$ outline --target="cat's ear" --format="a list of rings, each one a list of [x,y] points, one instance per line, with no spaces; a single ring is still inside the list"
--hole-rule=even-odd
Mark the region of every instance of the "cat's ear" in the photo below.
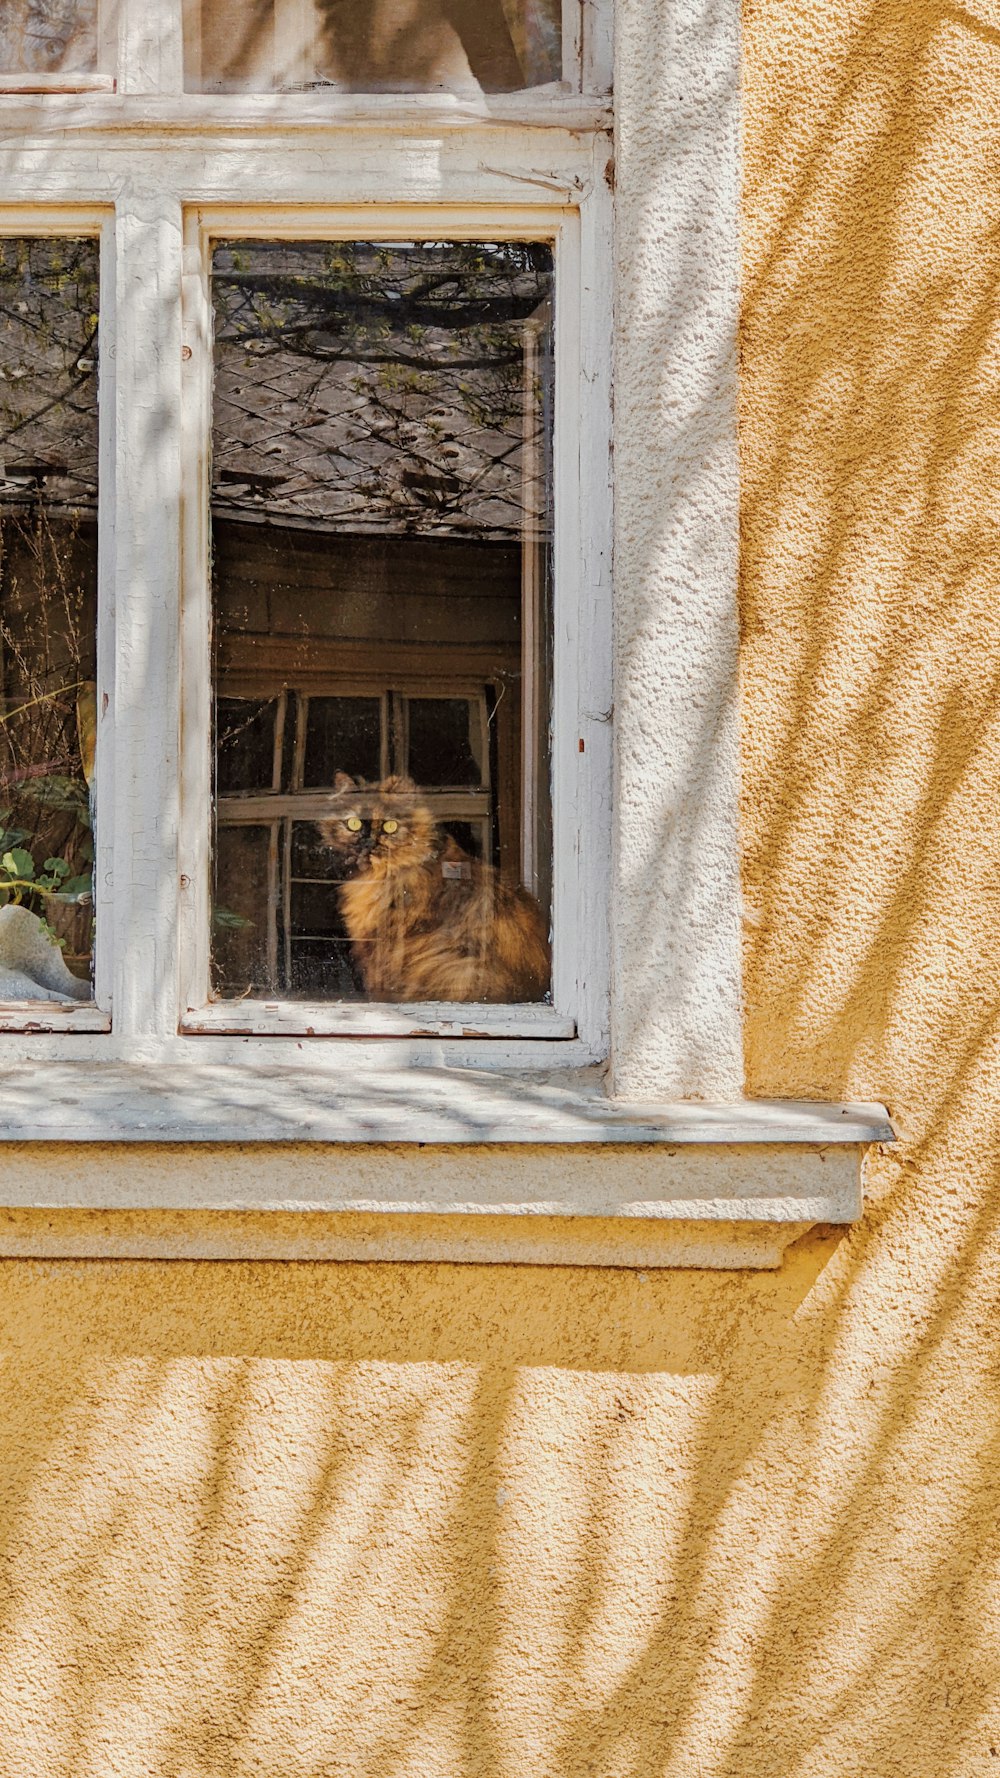
[[[354,779],[348,774],[342,771],[338,771],[335,775],[333,786],[334,790],[339,793],[356,787]]]
[[[393,775],[382,781],[380,788],[383,793],[392,794],[404,794],[413,795],[417,793],[418,787],[412,779],[404,775]]]

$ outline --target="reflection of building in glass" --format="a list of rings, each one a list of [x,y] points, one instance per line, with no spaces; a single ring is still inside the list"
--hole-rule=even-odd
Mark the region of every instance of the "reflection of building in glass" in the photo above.
[[[215,253],[216,371],[214,498],[216,514],[271,518],[353,532],[520,537],[525,523],[544,524],[544,433],[548,420],[540,371],[530,358],[532,341],[548,326],[551,313],[551,250],[536,244],[433,244],[414,246],[274,242],[224,246]]]
[[[216,359],[213,510],[217,746],[216,979],[222,992],[268,991],[337,997],[356,993],[331,881],[332,863],[317,848],[313,831],[338,770],[371,780],[402,772],[420,784],[437,820],[459,845],[547,903],[551,871],[548,744],[552,257],[549,247],[528,243],[226,243],[215,254]]]

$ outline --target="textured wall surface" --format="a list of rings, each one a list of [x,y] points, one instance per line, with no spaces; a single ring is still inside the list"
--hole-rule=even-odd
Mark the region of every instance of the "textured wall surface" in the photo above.
[[[885,1096],[907,1140],[871,1164],[866,1219],[850,1234],[808,1234],[774,1274],[420,1265],[0,1262],[0,1770],[20,1778],[856,1778],[974,1778],[1000,1771],[1000,1335],[998,790],[1000,786],[1000,389],[1000,36],[992,6],[885,0],[747,0],[745,22],[743,727],[748,1078],[754,1093]],[[725,9],[624,0],[635,44],[663,18],[725,31]],[[666,562],[646,506],[633,559]],[[648,50],[656,81],[677,64]],[[666,567],[647,583],[673,597]]]
[[[613,1084],[619,1097],[737,1099],[743,1084],[740,1002],[737,671],[738,469],[736,425],[736,353],[739,310],[739,0],[616,0],[616,74],[618,257],[615,384],[615,706],[616,744],[612,1031]]]
[[[777,1774],[976,1774],[988,1771],[997,1617],[991,1295],[913,1285],[917,1267],[832,1237],[808,1236],[781,1273],[757,1275],[488,1267],[3,1262],[0,1266],[4,1364],[0,1376],[0,1769],[32,1778],[154,1778],[559,1775],[777,1778]]]
[[[810,1324],[824,1301],[831,1315],[800,1395],[782,1407],[786,1447],[758,1525],[758,1553],[794,1501],[793,1538],[765,1561],[761,1590],[789,1613],[775,1645],[749,1629],[743,1676],[758,1689],[761,1748],[738,1769],[745,1773],[976,1775],[1000,1769],[998,1258],[1000,1119],[1000,823],[1000,11],[987,0],[937,5],[924,0],[747,0],[744,325],[742,362],[744,799],[749,1091],[759,1094],[872,1095],[886,1100],[906,1141],[869,1168],[867,1217],[837,1248],[801,1310]]]

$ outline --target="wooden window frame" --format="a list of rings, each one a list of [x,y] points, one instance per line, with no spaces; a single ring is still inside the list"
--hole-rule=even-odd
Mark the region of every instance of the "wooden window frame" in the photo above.
[[[393,1034],[412,1038],[462,1033],[467,1039],[583,1039],[591,1046],[602,1022],[585,986],[602,978],[601,960],[590,955],[593,930],[585,921],[583,879],[593,852],[584,780],[590,776],[584,712],[594,704],[585,691],[586,557],[582,548],[591,499],[601,501],[596,488],[583,493],[571,443],[585,435],[596,418],[589,410],[582,355],[580,208],[382,205],[295,211],[294,219],[261,208],[201,209],[188,213],[185,232],[186,324],[192,335],[187,429],[189,441],[183,502],[191,534],[185,550],[183,678],[191,704],[186,730],[194,737],[185,752],[181,794],[181,873],[188,885],[182,946],[182,1028],[185,1034],[265,1035],[291,1031],[317,1036]],[[538,241],[552,246],[555,266],[554,609],[555,646],[552,727],[553,796],[552,1005],[499,1006],[441,1003],[387,1006],[265,999],[213,1001],[210,989],[210,906],[211,762],[209,758],[211,583],[207,532],[201,516],[208,509],[212,395],[210,266],[213,242],[228,238],[328,240],[497,239]],[[611,785],[604,784],[600,801],[608,807]]]
[[[110,95],[151,94],[177,97],[185,94],[185,35],[198,27],[199,0],[98,0],[98,65],[96,70],[47,73],[0,69],[0,95]],[[608,95],[612,86],[612,21],[610,0],[562,0],[562,82],[520,93],[489,95],[472,101],[471,110],[502,115],[534,110],[542,120],[554,101],[586,95]],[[441,94],[351,96],[309,88],[308,97],[337,110],[369,113],[385,100],[398,112],[400,99],[440,107]],[[229,99],[284,97],[293,109],[302,95],[289,94],[189,95],[202,115],[226,116]],[[276,9],[296,13],[303,0],[275,0]]]
[[[374,102],[328,111],[318,132],[314,106],[281,96],[246,133],[246,101],[195,106],[177,91],[150,104],[89,94],[65,131],[65,96],[3,97],[0,230],[9,235],[98,234],[102,239],[101,441],[95,1006],[50,1013],[43,1005],[0,1010],[8,1061],[293,1062],[304,1059],[335,1074],[357,1062],[543,1070],[600,1063],[608,1051],[611,744],[610,415],[612,251],[609,114],[598,104],[570,114],[557,99],[546,114],[534,99],[519,120],[458,116],[448,107]],[[555,716],[554,720],[555,932],[553,1006],[305,1007],[300,1003],[244,1007],[242,1027],[206,1000],[210,694],[207,615],[209,542],[206,470],[211,414],[208,242],[234,232],[290,238],[368,238],[374,229],[387,238],[510,238],[552,242],[556,256]]]

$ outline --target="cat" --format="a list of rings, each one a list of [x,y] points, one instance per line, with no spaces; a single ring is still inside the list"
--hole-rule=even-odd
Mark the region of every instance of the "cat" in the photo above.
[[[320,837],[344,872],[338,887],[342,915],[365,993],[376,1001],[470,1001],[506,1003],[541,1000],[549,987],[550,950],[539,904],[522,888],[507,885],[493,866],[471,857],[440,827],[413,781],[396,775],[370,785],[338,771],[327,817],[316,824]]]

